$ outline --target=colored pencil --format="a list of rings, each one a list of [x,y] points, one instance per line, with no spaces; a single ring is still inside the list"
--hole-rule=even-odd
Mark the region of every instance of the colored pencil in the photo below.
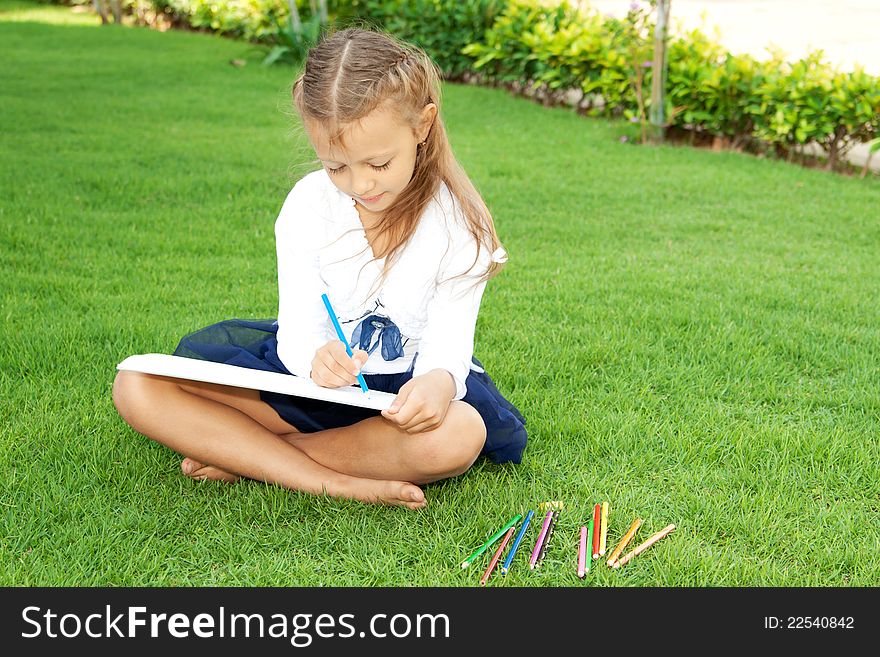
[[[607,562],[607,566],[612,567],[624,549],[629,543],[642,523],[642,518],[636,518],[633,522],[628,530],[621,540],[612,552]]]
[[[599,503],[596,503],[594,507],[593,519],[594,523],[594,533],[592,541],[592,555],[593,559],[599,559],[599,546],[601,523],[601,508]]]
[[[670,524],[662,530],[653,535],[640,545],[623,557],[619,559],[614,563],[613,567],[618,568],[624,565],[630,560],[653,545],[655,543],[676,529],[674,524]]]
[[[552,515],[553,511],[548,511],[545,516],[545,518],[540,532],[532,552],[530,559],[530,569],[534,569],[537,562],[538,558]]]
[[[543,542],[536,565],[537,566],[541,564],[544,558],[558,520],[559,511],[553,511]]]
[[[600,533],[599,556],[604,556],[606,551],[608,523],[609,505],[607,501],[603,501],[601,509],[601,529]]]
[[[478,557],[493,543],[522,518],[522,514],[517,514],[503,527],[492,536],[479,548],[472,554],[462,562],[461,567],[466,568]]]
[[[353,351],[348,343],[339,323],[338,319],[334,311],[326,294],[322,294],[322,299],[338,337],[344,345],[347,353],[349,357],[353,357]],[[369,389],[362,374],[358,372],[357,379],[362,390],[365,394],[369,394]]]
[[[564,509],[564,501],[558,500],[553,501],[545,501],[538,504],[539,513],[543,513],[549,510],[558,511]]]
[[[578,560],[577,573],[579,578],[585,578],[585,566],[586,546],[588,530],[587,526],[581,526],[580,531],[580,536],[578,556]]]
[[[523,523],[505,560],[500,569],[502,574],[505,575],[511,564],[513,557],[519,546],[534,514],[534,510],[530,510],[527,515]]]
[[[585,565],[585,571],[589,572],[591,565],[592,560],[591,553],[591,547],[593,540],[595,532],[595,527],[593,518],[590,518],[588,525],[588,535],[586,548]]]
[[[511,525],[504,537],[504,538],[493,556],[488,566],[482,576],[480,582],[481,585],[485,585],[489,578],[493,570],[511,537],[515,531],[515,527]]]

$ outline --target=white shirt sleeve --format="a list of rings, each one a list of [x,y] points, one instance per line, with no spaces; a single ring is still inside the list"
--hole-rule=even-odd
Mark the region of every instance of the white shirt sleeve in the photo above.
[[[427,306],[427,323],[421,338],[413,374],[417,376],[435,369],[444,369],[452,375],[456,387],[455,400],[463,398],[467,391],[465,381],[471,368],[476,323],[482,296],[486,285],[480,278],[486,270],[490,256],[485,248],[480,249],[479,260],[475,263],[476,242],[463,226],[454,226],[449,248],[438,276],[436,291]]]
[[[324,287],[320,274],[317,248],[321,238],[322,214],[320,191],[307,177],[297,183],[286,198],[275,224],[278,278],[278,356],[292,374],[306,378],[311,375],[311,363],[318,348],[332,338],[328,333],[328,317],[321,298]]]

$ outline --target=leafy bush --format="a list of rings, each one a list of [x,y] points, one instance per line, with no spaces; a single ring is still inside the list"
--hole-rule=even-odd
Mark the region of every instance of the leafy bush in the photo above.
[[[842,72],[823,61],[821,51],[817,51],[793,63],[787,63],[778,56],[766,63],[752,90],[746,109],[752,119],[754,136],[775,147],[780,154],[790,156],[807,144],[815,143],[823,147],[829,155],[828,167],[834,167],[839,159],[856,143],[869,141],[880,132],[880,79],[869,75],[860,69],[850,72]]]
[[[751,114],[747,110],[747,104],[757,77],[761,75],[763,69],[757,60],[749,56],[734,56],[697,29],[672,40],[668,47],[667,95],[668,103],[678,111],[674,113],[673,125],[715,136],[744,136],[750,134],[753,126]]]
[[[179,19],[184,19],[192,28],[209,30],[225,35],[241,38],[248,41],[263,42],[270,41],[279,30],[279,27],[285,24],[290,13],[286,0],[158,0],[163,4],[169,7]]]
[[[275,43],[263,61],[263,65],[270,65],[276,63],[283,63],[297,65],[304,63],[310,49],[319,41],[324,27],[320,14],[315,13],[305,20],[301,20],[300,26],[295,25],[292,15],[288,17],[287,25],[279,30],[274,36]]]
[[[734,55],[697,29],[670,39],[668,46],[667,95],[665,113],[669,124],[700,134],[726,138],[736,144],[762,144],[787,157],[811,143],[825,148],[832,168],[854,144],[868,142],[880,133],[880,79],[859,70],[847,73],[836,70],[817,52],[790,64],[779,54],[763,63],[747,55]],[[653,50],[653,29],[646,6],[635,3],[623,19],[607,17],[563,3],[553,9],[536,0],[510,0],[481,39],[466,46],[462,52],[473,59],[473,67],[489,81],[537,96],[545,102],[559,102],[571,90],[581,91],[580,109],[624,116],[641,123],[644,136],[646,111],[650,104],[644,93],[651,83],[650,56]]]
[[[564,1],[555,5],[539,0],[338,0],[329,2],[331,25],[341,26],[353,22],[380,28],[423,47],[439,65],[447,79],[462,79],[471,74],[485,82],[502,85],[550,104],[570,102],[584,112],[626,117],[641,124],[644,138],[650,100],[644,91],[650,87],[652,75],[653,28],[652,5],[634,2],[625,18],[605,17],[591,8]],[[697,29],[669,39],[665,114],[669,126],[743,145],[758,145],[788,158],[812,144],[825,148],[832,168],[856,143],[868,143],[880,136],[880,79],[859,70],[843,73],[824,61],[820,51],[794,62],[786,62],[780,53],[763,62],[746,55],[734,55]],[[306,19],[300,34],[290,25],[288,0],[121,0],[125,8],[151,3],[157,13],[171,14],[173,21],[272,46],[266,61],[300,61],[321,30]],[[295,0],[302,8],[311,2]]]
[[[589,9],[583,10],[564,2],[553,8],[528,0],[514,0],[509,2],[480,42],[468,45],[463,52],[474,59],[473,66],[491,81],[530,91],[546,102],[560,102],[574,90],[580,109],[594,113],[620,115],[644,123],[647,107],[643,92],[650,80],[649,60],[652,50],[653,27],[649,22],[646,8],[634,5],[624,19],[606,18]]]
[[[436,62],[447,79],[459,79],[466,73],[472,70],[471,59],[461,52],[466,45],[482,39],[486,30],[493,22],[505,3],[501,0],[362,0],[352,4],[355,14],[358,18],[423,48]]]

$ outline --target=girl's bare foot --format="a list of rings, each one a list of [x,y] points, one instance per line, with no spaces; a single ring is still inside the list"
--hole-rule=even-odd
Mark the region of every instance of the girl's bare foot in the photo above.
[[[339,497],[352,499],[367,503],[401,506],[414,510],[424,508],[427,504],[423,491],[416,485],[408,482],[354,477],[344,475],[337,479],[325,482],[324,487],[324,493],[332,497]]]
[[[327,491],[333,497],[345,497],[369,503],[378,503],[396,506],[404,506],[410,509],[419,509],[425,507],[427,503],[423,491],[417,486],[408,482],[354,478],[346,478],[350,485],[341,487],[339,490]],[[211,465],[205,465],[187,456],[181,463],[181,471],[187,476],[200,481],[205,480],[225,481],[231,483],[238,481],[240,477]]]
[[[425,507],[427,503],[423,491],[417,486],[411,483],[395,481],[376,482],[384,485],[384,490],[378,498],[378,502],[394,505],[401,505],[411,509],[419,509]]]
[[[231,483],[238,481],[240,477],[210,465],[205,465],[191,458],[187,457],[181,463],[181,469],[184,475],[200,481],[207,480],[225,481]]]

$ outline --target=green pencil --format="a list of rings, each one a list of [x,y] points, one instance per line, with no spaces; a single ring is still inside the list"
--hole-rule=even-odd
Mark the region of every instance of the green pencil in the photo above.
[[[461,563],[461,567],[465,568],[469,566],[471,562],[481,555],[494,542],[522,518],[522,514],[516,514],[505,526],[500,529],[491,537],[477,550]]]
[[[585,561],[585,571],[589,571],[590,569],[592,558],[592,551],[591,547],[593,542],[595,528],[594,525],[594,519],[590,518],[588,526],[588,533],[586,554]]]

